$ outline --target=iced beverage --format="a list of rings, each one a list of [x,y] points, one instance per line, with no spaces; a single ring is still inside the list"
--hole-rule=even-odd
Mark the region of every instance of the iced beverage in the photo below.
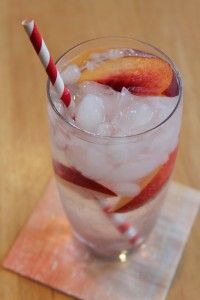
[[[75,106],[69,111],[57,97],[53,88],[48,82],[49,114],[53,161],[58,187],[62,203],[76,236],[80,240],[100,255],[113,257],[118,255],[123,251],[128,251],[136,247],[147,238],[156,221],[157,216],[162,206],[176,158],[181,120],[182,102],[182,89],[179,74],[171,60],[164,53],[149,45],[129,38],[100,38],[83,43],[67,51],[59,60],[57,65],[67,86],[71,93]],[[130,225],[134,228],[137,238],[132,244],[115,227],[107,216],[102,212],[98,201],[104,201],[109,208],[112,215],[125,218]]]

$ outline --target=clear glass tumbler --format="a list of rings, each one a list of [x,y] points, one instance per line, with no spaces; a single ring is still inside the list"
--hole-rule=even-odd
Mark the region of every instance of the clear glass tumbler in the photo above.
[[[170,114],[165,116],[164,120],[156,126],[138,134],[118,137],[101,136],[89,133],[73,125],[68,118],[62,114],[63,106],[56,98],[49,81],[47,86],[50,133],[54,168],[61,200],[68,219],[77,238],[84,243],[97,254],[108,257],[117,257],[121,252],[131,250],[136,247],[146,239],[153,227],[163,203],[172,171],[174,166],[178,145],[182,108],[182,86],[179,74],[174,64],[164,53],[148,44],[129,38],[122,38],[110,37],[91,40],[80,44],[70,49],[58,60],[57,65],[61,73],[65,70],[68,64],[79,54],[94,48],[120,48],[135,49],[139,52],[158,57],[168,62],[173,71],[174,81],[171,87],[173,91],[176,103]],[[119,217],[123,216],[132,227],[140,238],[136,243],[130,244],[125,235],[121,234],[102,210],[98,202],[99,200],[111,203],[114,208],[112,214]],[[140,190],[135,196],[127,197],[124,191],[134,189],[135,184],[140,185]]]

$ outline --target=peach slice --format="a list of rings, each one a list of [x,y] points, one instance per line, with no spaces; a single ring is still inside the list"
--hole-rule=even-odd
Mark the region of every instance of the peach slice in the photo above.
[[[173,75],[173,71],[170,65],[165,61],[157,57],[130,56],[132,57],[123,57],[112,60],[108,60],[103,62],[93,70],[87,70],[83,71],[80,78],[80,82],[87,81],[95,81],[109,86],[116,90],[121,91],[122,87],[129,88],[134,94],[145,95],[160,95],[169,88],[172,81]]]
[[[138,181],[138,185],[140,186],[141,191],[147,186],[150,181],[151,183],[151,181],[159,171],[161,167],[159,167],[154,170],[148,175],[146,176],[142,179]],[[130,196],[124,197],[118,197],[118,201],[117,202],[115,201],[116,204],[112,207],[112,212],[116,211],[123,207],[131,201],[134,198]],[[113,199],[111,198],[110,198],[111,200]]]
[[[174,72],[173,71],[173,76],[170,86],[162,93],[165,95],[169,97],[174,97],[178,95],[179,93],[179,88],[178,84],[177,79]]]
[[[71,167],[67,167],[56,161],[53,161],[53,164],[56,175],[68,182],[87,189],[105,194],[110,203],[112,207],[112,212],[126,212],[140,207],[148,201],[150,201],[160,190],[169,178],[173,169],[175,162],[178,146],[172,151],[169,157],[168,161],[161,166],[157,168],[151,173],[139,182],[141,188],[141,192],[137,196],[133,197],[121,197],[117,195],[112,191],[103,185],[96,182],[86,177],[78,171]],[[109,201],[112,200],[113,204]]]
[[[107,195],[116,196],[116,194],[104,186],[95,181],[91,179],[86,177],[77,170],[75,168],[71,167],[64,166],[64,165],[57,161],[53,160],[53,165],[55,173],[58,176],[66,181],[67,181],[76,185],[79,186],[99,192]]]
[[[140,207],[145,203],[153,198],[160,190],[167,181],[169,178],[172,172],[175,162],[178,149],[178,145],[173,152],[172,151],[167,162],[161,166],[160,170],[157,173],[152,179],[143,189],[141,192],[125,205],[119,209],[115,210],[115,212],[127,212],[129,211]]]

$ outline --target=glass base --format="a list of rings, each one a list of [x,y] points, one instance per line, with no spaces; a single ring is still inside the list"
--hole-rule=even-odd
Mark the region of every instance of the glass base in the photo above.
[[[164,200],[167,189],[167,184],[156,197],[141,207],[123,214],[123,216],[136,232],[138,237],[134,244],[130,244],[126,236],[120,233],[105,214],[101,210],[96,199],[79,197],[75,198],[69,196],[69,190],[63,183],[59,182],[58,186],[61,197],[62,203],[68,219],[73,229],[74,234],[78,240],[89,248],[91,252],[95,253],[96,256],[104,258],[115,259],[125,259],[127,253],[132,252],[140,246],[149,235],[155,224]]]
[[[105,251],[105,250],[104,246],[103,249],[99,247],[95,247],[95,245],[90,242],[89,242],[86,240],[81,236],[73,229],[72,229],[74,236],[79,243],[84,244],[92,256],[96,257],[95,258],[107,260],[113,260],[121,262],[126,262],[129,256],[135,253],[144,243],[147,238],[141,238],[138,242],[126,249],[121,250],[117,249],[112,249],[112,251]]]

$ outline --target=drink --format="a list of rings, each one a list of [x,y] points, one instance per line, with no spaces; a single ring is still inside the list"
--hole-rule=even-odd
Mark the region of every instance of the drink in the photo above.
[[[105,256],[116,256],[122,251],[127,251],[137,246],[147,237],[155,223],[158,214],[162,205],[176,157],[181,119],[181,107],[182,107],[180,78],[171,61],[163,54],[150,46],[130,39],[118,38],[107,38],[89,41],[70,50],[58,61],[58,66],[75,102],[75,108],[70,113],[57,98],[52,88],[49,92],[49,113],[53,160],[54,167],[62,203],[76,236],[96,252]],[[137,238],[131,245],[125,236],[119,233],[100,208],[98,201],[104,201],[114,216],[126,218],[127,222],[134,228]]]

